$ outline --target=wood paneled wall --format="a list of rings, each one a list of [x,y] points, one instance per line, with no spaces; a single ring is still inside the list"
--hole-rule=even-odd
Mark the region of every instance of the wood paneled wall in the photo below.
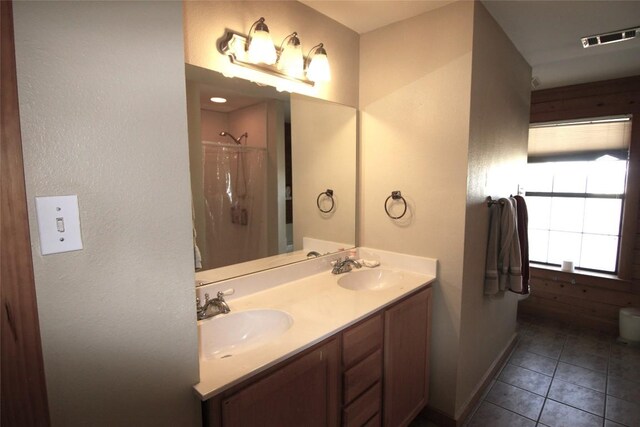
[[[519,303],[519,312],[528,315],[554,318],[616,336],[618,332],[618,313],[620,308],[635,306],[640,306],[640,293],[638,293],[638,285],[629,281],[537,268],[531,268],[531,296]]]
[[[619,258],[619,279],[535,268],[531,268],[531,297],[519,303],[519,311],[530,315],[555,318],[611,334],[618,334],[618,308],[631,306],[640,307],[640,208],[640,75],[632,77],[564,87],[532,92],[530,123],[632,114],[634,117],[629,154],[629,165]]]

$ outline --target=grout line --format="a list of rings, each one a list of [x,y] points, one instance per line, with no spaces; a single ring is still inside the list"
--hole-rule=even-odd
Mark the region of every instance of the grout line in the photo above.
[[[489,401],[483,401],[485,402],[495,406],[499,408],[517,415],[518,416],[524,418],[524,419],[533,421],[537,423],[534,419],[527,417],[512,410],[507,408],[503,407],[502,406]]]
[[[568,403],[558,400],[554,398],[549,397],[545,400],[550,400],[563,405],[567,406],[585,413],[593,415],[603,419],[604,421],[604,415],[600,415],[596,413],[583,409]]]
[[[536,396],[540,397],[545,398],[545,395],[542,395],[518,386],[507,382],[502,380],[496,380],[496,382],[500,382],[500,383],[508,385],[523,391],[528,392],[535,395]]]
[[[576,336],[567,332],[545,326],[551,332],[557,335],[563,335],[561,342],[561,349],[558,358],[551,357],[531,351],[527,348],[523,348],[519,345],[515,347],[498,373],[495,377],[491,386],[479,402],[474,412],[469,418],[470,423],[480,406],[484,403],[489,404],[528,420],[535,421],[537,425],[540,425],[543,412],[547,404],[550,400],[591,415],[601,417],[603,427],[606,421],[606,404],[609,397],[609,389],[608,384],[610,375],[610,364],[612,359],[619,360],[612,356],[613,347],[613,343],[608,343],[609,349],[607,357],[585,351],[584,353],[601,358],[606,359],[606,367],[605,372],[595,370],[568,362],[560,359],[565,351],[569,349],[569,338]],[[543,398],[543,403],[539,412],[538,416],[535,420],[505,407],[487,400],[488,395],[495,385],[496,381]],[[604,401],[603,416],[598,414],[569,404],[550,397],[551,386],[556,378],[559,381],[564,381],[576,386],[590,390],[600,394],[604,394]],[[551,379],[545,395],[542,395],[498,378],[502,373],[507,365],[526,370],[536,374],[539,374]],[[556,377],[560,362],[600,375],[604,375],[605,383],[605,391],[604,392],[580,384],[576,384],[570,381],[560,379]],[[517,350],[555,361],[555,367],[552,375],[545,374],[528,368],[511,363],[511,358]],[[524,325],[520,331],[523,335],[527,331],[532,331],[535,324]],[[578,338],[590,338],[577,335]],[[638,384],[634,381],[630,380],[633,384]]]
[[[544,409],[549,399],[549,394],[555,378],[560,361],[560,359],[558,358],[553,374],[551,377],[551,382],[548,388],[546,393],[544,402],[537,419],[536,423],[540,423],[540,420],[544,411]],[[562,353],[564,350],[568,337],[565,337],[559,357],[561,357]]]
[[[528,368],[521,366],[509,363],[509,361],[507,361],[506,365],[505,363],[505,368],[507,364],[508,365],[518,368],[526,370],[533,373],[538,374],[551,378],[553,378],[553,376],[551,375],[545,374]],[[556,362],[556,366],[557,368],[557,364]],[[504,371],[504,366],[503,369]]]

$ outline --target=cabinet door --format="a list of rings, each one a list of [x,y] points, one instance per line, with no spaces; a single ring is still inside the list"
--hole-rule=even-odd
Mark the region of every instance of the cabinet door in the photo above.
[[[384,392],[383,417],[385,426],[406,426],[426,405],[428,398],[429,365],[428,361],[429,351],[431,288],[429,288],[395,305],[385,312],[384,375]]]
[[[222,401],[222,423],[223,427],[259,426],[263,427],[336,426],[339,418],[338,349],[337,339],[332,341],[298,358],[272,374],[252,384]]]

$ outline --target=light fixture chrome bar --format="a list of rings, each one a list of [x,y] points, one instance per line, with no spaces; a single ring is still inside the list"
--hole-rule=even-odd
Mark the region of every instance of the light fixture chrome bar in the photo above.
[[[228,30],[224,37],[221,41],[218,46],[220,53],[227,55],[232,63],[246,68],[277,76],[292,81],[305,84],[313,87],[315,84],[314,82],[305,78],[299,78],[291,76],[278,69],[277,64],[272,65],[262,64],[255,64],[248,61],[246,51],[247,41],[247,37]],[[281,53],[281,48],[275,47],[279,56]]]
[[[640,26],[632,28],[601,34],[584,37],[581,38],[581,41],[583,48],[587,48],[595,46],[613,43],[630,40],[636,37],[640,30]]]

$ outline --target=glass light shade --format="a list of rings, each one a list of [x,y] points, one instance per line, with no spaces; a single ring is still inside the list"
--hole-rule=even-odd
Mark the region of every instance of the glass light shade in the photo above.
[[[307,70],[307,75],[308,79],[314,82],[322,82],[329,81],[331,78],[330,68],[326,53],[323,48],[319,48],[312,57]]]
[[[304,65],[303,54],[301,46],[297,39],[291,38],[287,43],[282,52],[278,62],[278,68],[289,76],[299,78],[303,77],[304,71]]]
[[[254,64],[262,63],[270,65],[275,64],[277,57],[276,50],[269,32],[264,30],[256,29],[252,35],[248,49],[248,60]]]

